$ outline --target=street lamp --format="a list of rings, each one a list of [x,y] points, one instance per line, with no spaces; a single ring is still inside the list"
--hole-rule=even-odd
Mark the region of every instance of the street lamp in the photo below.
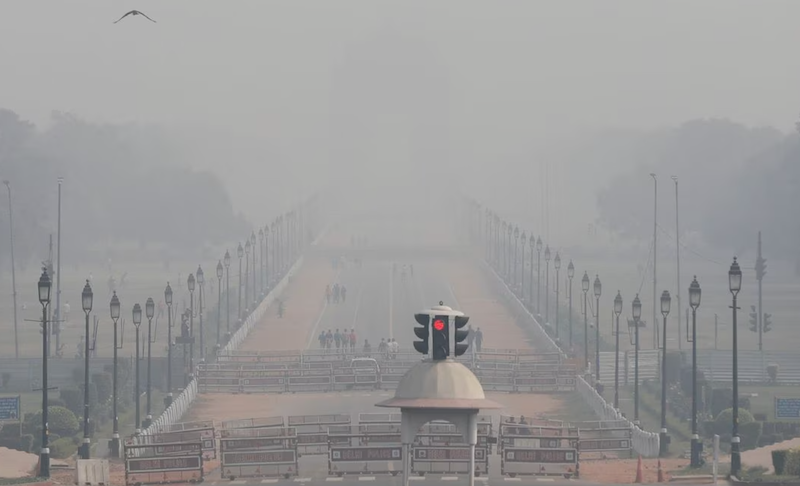
[[[231,258],[230,254],[227,249],[223,258],[223,264],[225,268],[226,286],[225,285],[226,295],[226,342],[230,336],[230,300],[229,279],[230,281],[229,269],[231,262]]]
[[[136,345],[135,362],[135,376],[134,391],[135,413],[135,421],[136,435],[140,434],[140,381],[140,352],[139,348],[140,328],[142,317],[142,312],[141,307],[137,302],[133,307],[132,314],[132,318],[135,329],[135,341]]]
[[[537,317],[541,316],[540,307],[541,287],[540,282],[541,278],[540,266],[542,245],[542,241],[540,237],[536,241],[537,257]]]
[[[696,313],[701,301],[701,288],[695,276],[689,287],[689,302],[692,309],[692,334],[690,340],[692,344],[692,428],[690,464],[695,468],[700,467],[700,449],[699,436],[697,432],[697,355],[696,332]]]
[[[584,294],[583,312],[584,316],[584,342],[585,366],[587,370],[589,367],[589,353],[588,348],[589,344],[588,337],[588,303],[587,296],[589,288],[589,280],[588,273],[585,271],[584,275],[581,282],[582,284],[582,290]]]
[[[189,334],[191,337],[189,345],[189,356],[188,367],[184,373],[184,386],[188,386],[188,384],[194,371],[193,351],[194,345],[194,331],[193,327],[194,311],[194,305],[193,294],[196,287],[196,279],[194,274],[190,273],[187,279],[187,287],[190,293],[189,326]],[[184,364],[186,367],[186,343],[184,343]]]
[[[623,303],[620,291],[619,290],[614,300],[614,304],[613,311],[615,315],[615,322],[616,326],[615,335],[615,374],[614,397],[614,407],[617,411],[619,408],[619,333],[619,317],[622,311]]]
[[[559,340],[559,305],[560,285],[559,276],[561,264],[561,260],[560,256],[557,251],[554,260],[554,267],[556,271],[556,294],[555,321],[556,339]]]
[[[514,252],[513,275],[513,287],[516,293],[517,280],[518,266],[517,268],[518,260],[518,246],[520,233],[518,227],[515,227],[514,232]]]
[[[265,295],[265,270],[264,247],[264,231],[262,227],[258,232],[259,238],[259,248],[260,266],[259,264],[260,272],[260,279],[261,292],[262,296]]]
[[[122,346],[122,342],[124,338],[124,329],[122,339],[118,339],[118,334],[119,328],[118,324],[120,316],[120,302],[114,290],[110,303],[110,316],[114,325],[113,371],[112,404],[113,426],[111,446],[112,452],[112,457],[119,457],[120,448],[119,423],[117,410],[118,402],[118,351]]]
[[[52,283],[46,268],[43,268],[43,272],[38,282],[38,290],[39,300],[42,306],[42,333],[43,337],[42,374],[42,441],[40,455],[40,468],[39,477],[50,478],[50,461],[48,439],[48,370],[47,366],[48,362],[48,330],[47,307],[51,300],[51,289]]]
[[[739,405],[738,386],[738,347],[737,324],[737,296],[741,289],[742,279],[742,272],[735,256],[733,262],[729,270],[729,288],[732,295],[732,314],[733,320],[732,325],[733,329],[732,340],[733,389],[732,423],[731,454],[731,460],[730,475],[737,478],[741,469],[740,444],[740,439],[738,429],[738,409]]]
[[[90,459],[90,453],[89,415],[89,361],[90,356],[89,321],[89,315],[93,306],[93,292],[87,278],[82,294],[82,308],[85,313],[84,369],[84,424],[83,422],[84,434],[83,442],[79,456],[83,459]]]
[[[602,287],[601,282],[597,274],[593,284],[593,289],[596,300],[595,313],[596,320],[595,324],[596,334],[595,371],[595,379],[598,386],[600,382],[600,324],[599,299],[601,295]]]
[[[524,230],[521,234],[520,245],[520,249],[521,261],[519,267],[520,276],[519,297],[524,303],[525,297],[525,253],[525,249],[527,238],[526,233]]]
[[[245,251],[245,276],[244,293],[245,313],[247,313],[249,309],[249,294],[248,296],[249,278],[250,258],[251,248],[250,239],[247,239],[244,247]]]
[[[257,294],[256,285],[256,267],[257,253],[256,245],[257,241],[256,236],[254,230],[251,235],[252,262],[252,295],[253,309],[255,309],[255,304],[257,301],[256,292]]]
[[[533,273],[534,269],[533,262],[533,256],[535,247],[536,239],[532,233],[529,238],[530,260],[529,284],[528,307],[532,312],[533,308],[533,292],[534,288],[533,283]]]
[[[569,341],[569,345],[570,353],[572,352],[573,344],[573,333],[572,306],[572,300],[573,280],[575,269],[571,259],[567,268],[567,274],[569,282],[569,289],[568,296],[569,304],[568,309]]]
[[[240,241],[237,250],[237,254],[239,261],[238,289],[237,293],[238,299],[238,307],[237,318],[239,322],[242,318],[242,312],[241,308],[242,302],[242,294],[241,296],[242,288],[242,259],[244,255],[244,250]]]
[[[671,303],[671,297],[668,290],[663,290],[660,301],[661,305],[661,311],[663,318],[662,347],[661,382],[661,417],[660,448],[659,453],[662,458],[668,452],[669,438],[667,430],[666,422],[667,402],[666,397],[667,391],[666,364],[667,366],[666,351],[667,325],[667,317],[670,311]]]
[[[642,307],[641,302],[637,293],[632,303],[632,314],[634,326],[634,343],[635,347],[634,380],[634,424],[638,426],[639,424],[639,349],[640,345],[639,340],[639,324],[641,317],[641,313]]]
[[[172,393],[172,350],[173,346],[172,339],[172,314],[173,292],[168,282],[164,292],[165,303],[167,304],[168,324],[167,375],[167,396],[165,399],[165,407],[167,408],[171,405],[173,396]]]
[[[204,277],[204,273],[200,265],[198,268],[196,274],[196,281],[199,286],[198,300],[199,308],[198,312],[200,332],[200,353],[201,363],[205,358],[204,325],[203,322],[203,304],[204,284],[205,282]]]
[[[551,253],[548,245],[547,245],[544,253],[546,265],[546,275],[545,298],[545,306],[546,310],[545,315],[545,323],[549,325],[549,264],[551,257]]]
[[[270,237],[270,226],[268,223],[264,228],[264,258],[265,278],[266,286],[267,292],[271,286],[270,263],[269,245]]]
[[[221,302],[222,286],[221,282],[223,275],[223,268],[222,261],[218,261],[216,268],[216,273],[218,280],[218,319],[216,333],[216,345],[218,349],[220,345],[221,321]]]
[[[155,334],[152,327],[152,320],[155,314],[155,304],[153,299],[149,297],[146,302],[145,309],[145,314],[148,321],[147,363],[147,374],[146,393],[147,397],[146,404],[146,418],[142,428],[148,429],[152,422],[152,410],[151,406],[152,384],[151,380],[152,360],[152,344],[155,338]]]

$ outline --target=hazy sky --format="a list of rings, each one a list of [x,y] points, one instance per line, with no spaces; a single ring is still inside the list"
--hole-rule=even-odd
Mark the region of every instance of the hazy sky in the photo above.
[[[800,63],[793,61],[800,38],[798,1],[532,1],[236,1],[175,0],[134,2],[5,0],[0,5],[0,104],[38,123],[45,123],[51,110],[70,111],[94,121],[138,121],[221,129],[232,135],[198,154],[195,165],[214,169],[230,184],[236,205],[252,216],[258,178],[268,177],[271,166],[306,174],[304,185],[311,186],[332,167],[371,167],[377,171],[404,166],[407,177],[431,170],[429,160],[444,160],[437,168],[468,167],[481,173],[500,159],[524,159],[551,138],[572,130],[611,127],[645,128],[674,124],[696,117],[726,117],[752,125],[769,124],[788,131],[800,113]],[[159,23],[132,16],[117,24],[111,22],[131,8],[141,9]],[[299,189],[294,180],[281,185],[287,199]]]

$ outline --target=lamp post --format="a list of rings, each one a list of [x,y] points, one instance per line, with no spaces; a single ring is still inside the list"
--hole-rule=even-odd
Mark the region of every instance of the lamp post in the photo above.
[[[508,249],[507,239],[506,237],[508,226],[507,221],[502,221],[500,238],[502,238],[501,244],[503,257],[502,272],[504,279],[508,278],[507,277],[507,271],[509,264],[508,262],[510,257]]]
[[[152,320],[155,314],[155,304],[152,298],[148,298],[145,307],[145,314],[148,321],[147,363],[146,401],[146,418],[142,428],[147,429],[152,423],[152,366],[152,345],[156,336],[152,327]]]
[[[237,249],[237,254],[239,261],[238,289],[237,293],[238,299],[238,306],[237,319],[240,321],[242,318],[242,311],[241,307],[242,303],[242,259],[244,255],[244,250],[240,242]]]
[[[231,258],[230,253],[226,250],[225,254],[223,258],[223,262],[225,269],[225,273],[226,283],[225,287],[226,293],[226,342],[230,337],[230,300],[229,279],[230,281],[229,269],[231,262]]]
[[[172,350],[173,346],[172,339],[172,314],[173,292],[168,282],[164,292],[165,302],[167,306],[168,320],[168,331],[167,364],[167,396],[165,399],[165,407],[167,408],[171,405],[173,396],[172,393]]]
[[[540,308],[541,287],[540,282],[541,278],[540,265],[541,258],[542,242],[540,237],[536,241],[537,257],[537,317],[541,315]]]
[[[556,295],[555,318],[555,323],[556,339],[559,340],[559,303],[560,287],[559,276],[561,264],[561,260],[560,256],[557,251],[554,260],[554,267],[556,271]]]
[[[249,282],[250,257],[251,249],[250,239],[247,239],[244,246],[245,252],[245,276],[244,293],[245,313],[247,313],[250,308],[249,305],[249,294],[248,287],[250,287]]]
[[[276,282],[278,281],[280,274],[280,270],[278,254],[277,252],[278,248],[278,238],[276,220],[273,220],[270,224],[271,228],[272,238],[272,272],[273,281]]]
[[[270,234],[269,236],[270,227],[268,223],[264,228],[264,257],[265,279],[267,292],[271,286],[270,263],[269,250],[269,246]]]
[[[568,301],[569,299],[568,314],[569,338],[569,344],[570,352],[572,352],[573,344],[573,337],[572,302],[573,279],[575,268],[571,259],[567,268],[567,274],[569,282]]]
[[[17,299],[16,284],[15,265],[14,248],[13,225],[13,219],[12,200],[10,183],[7,179],[2,182],[7,186],[8,199],[9,221],[10,256],[11,260],[12,288],[13,307],[14,329],[15,359],[19,359],[18,321],[17,316]]]
[[[639,337],[639,324],[641,317],[641,302],[637,293],[632,303],[632,314],[634,325],[635,352],[634,375],[634,424],[638,426],[639,424],[639,350],[640,346]]]
[[[597,274],[593,284],[593,289],[596,300],[596,304],[595,308],[596,318],[595,326],[596,332],[596,336],[595,365],[595,375],[596,383],[600,384],[600,324],[599,299],[601,295],[602,286],[598,275]]]
[[[513,288],[516,293],[517,282],[518,264],[518,246],[520,233],[518,227],[515,227],[514,232],[514,251],[513,274]]]
[[[689,302],[692,309],[692,333],[690,341],[692,344],[692,429],[690,463],[691,467],[695,468],[700,467],[700,449],[699,436],[697,432],[697,355],[696,332],[696,313],[701,301],[701,288],[695,276],[689,288]]]
[[[583,312],[584,316],[584,341],[585,367],[588,371],[589,365],[589,353],[588,348],[589,344],[588,337],[588,303],[587,296],[589,288],[589,279],[588,274],[589,273],[585,272],[581,282],[582,284],[582,290],[584,294]]]
[[[184,374],[184,386],[188,386],[188,384],[194,371],[193,351],[194,345],[194,336],[195,336],[193,327],[194,313],[194,302],[193,295],[196,284],[196,279],[194,274],[190,273],[187,279],[187,287],[190,293],[189,326],[189,334],[191,338],[189,345],[189,359],[188,366]],[[186,345],[184,342],[184,355],[185,357]]]
[[[619,289],[614,301],[613,311],[615,315],[615,322],[616,326],[615,335],[615,370],[614,393],[614,407],[617,411],[619,408],[619,333],[619,317],[622,311],[623,302]]]
[[[221,322],[221,304],[222,286],[221,282],[223,275],[223,268],[222,261],[218,261],[216,268],[216,275],[218,279],[218,314],[216,334],[216,346],[218,350],[220,346]]]
[[[198,301],[198,305],[199,307],[198,312],[200,332],[200,357],[202,363],[205,359],[204,325],[203,322],[203,304],[204,284],[205,282],[204,277],[204,273],[200,265],[198,267],[196,274],[196,281],[199,286]]]
[[[51,291],[52,283],[45,267],[41,276],[38,282],[38,292],[39,300],[42,306],[42,334],[43,338],[42,343],[43,347],[42,362],[42,432],[39,477],[50,478],[50,460],[48,438],[49,433],[48,428],[48,339],[47,312],[47,307],[51,300]]]
[[[533,283],[533,269],[534,271],[533,262],[533,256],[535,245],[536,239],[532,233],[529,238],[530,258],[531,264],[530,262],[529,283],[528,307],[532,312],[533,306],[533,292],[534,288]]]
[[[252,292],[251,290],[253,306],[252,309],[255,309],[255,304],[257,301],[256,270],[257,251],[256,248],[257,241],[256,236],[254,230],[251,236],[252,262]]]
[[[549,264],[551,257],[551,253],[548,245],[547,245],[544,253],[546,265],[546,274],[545,297],[545,323],[549,325]]]
[[[260,282],[261,292],[262,296],[265,295],[265,273],[264,250],[264,232],[262,227],[258,232],[259,238],[259,254],[260,266],[259,264],[260,272]]]
[[[520,281],[519,296],[522,301],[524,301],[525,297],[525,248],[527,239],[525,231],[521,232],[520,249],[521,260],[519,268],[520,276]]]
[[[730,475],[737,477],[741,469],[740,444],[740,439],[738,429],[738,409],[739,405],[738,386],[738,347],[737,324],[737,298],[738,294],[741,289],[742,277],[742,272],[735,256],[733,262],[729,270],[729,288],[732,295],[732,360],[733,372],[732,398],[733,402],[732,411],[731,465],[730,470]]]
[[[135,341],[136,345],[135,362],[134,403],[135,401],[135,422],[136,434],[140,435],[140,392],[140,352],[139,348],[140,330],[142,315],[141,306],[137,303],[133,306],[132,315],[133,322],[135,329]]]
[[[121,347],[118,337],[118,323],[120,316],[120,302],[114,290],[110,303],[110,315],[114,325],[113,371],[112,402],[113,428],[111,445],[112,453],[112,457],[119,457],[120,445],[119,438],[119,423],[117,410],[118,402],[118,351]]]
[[[93,292],[87,278],[82,294],[82,308],[85,314],[85,330],[84,353],[84,419],[83,423],[84,433],[83,443],[81,447],[80,456],[83,459],[90,459],[90,453],[89,415],[89,369],[91,349],[90,350],[89,327],[89,317],[93,304]]]
[[[663,320],[662,343],[661,384],[661,418],[660,445],[659,456],[664,457],[668,451],[669,438],[667,430],[666,418],[667,408],[667,402],[666,398],[667,390],[666,363],[667,365],[666,352],[667,322],[667,317],[670,311],[671,303],[671,297],[668,290],[663,290],[660,301]]]

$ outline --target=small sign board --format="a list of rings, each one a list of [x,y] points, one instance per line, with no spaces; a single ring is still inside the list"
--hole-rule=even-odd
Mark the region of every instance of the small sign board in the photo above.
[[[470,462],[470,447],[415,447],[413,450],[413,459],[416,461],[428,461],[435,462],[439,461],[450,462]],[[475,460],[481,462],[485,462],[487,458],[487,449],[475,447]]]
[[[401,459],[402,447],[336,447],[331,449],[330,458],[331,462],[348,461],[396,461]]]
[[[20,421],[20,396],[7,396],[5,397],[0,397],[0,421]]]
[[[800,397],[775,397],[774,401],[775,409],[775,415],[776,419],[800,419]]]

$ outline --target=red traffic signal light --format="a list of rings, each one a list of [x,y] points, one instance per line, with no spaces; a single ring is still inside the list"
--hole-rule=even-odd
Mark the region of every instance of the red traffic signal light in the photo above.
[[[446,325],[443,319],[435,319],[433,322],[433,328],[437,331],[442,331],[444,330]]]

